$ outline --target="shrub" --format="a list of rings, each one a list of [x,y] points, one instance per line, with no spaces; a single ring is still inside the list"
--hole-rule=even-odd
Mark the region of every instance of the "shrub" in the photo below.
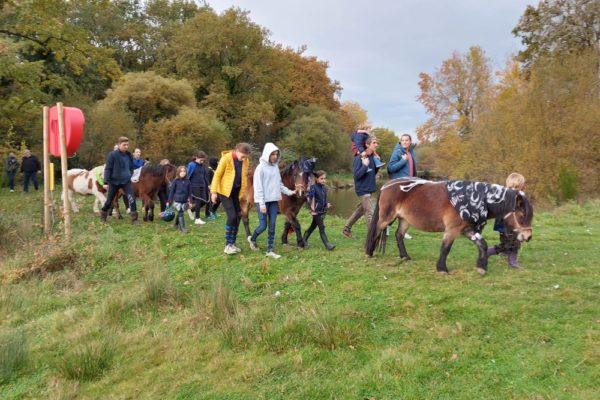
[[[0,383],[4,383],[9,381],[14,373],[21,369],[26,363],[28,351],[28,347],[25,335],[21,332],[16,331],[0,337]]]
[[[59,363],[58,368],[61,374],[65,377],[69,379],[84,381],[88,381],[93,380],[99,377],[112,366],[113,359],[115,352],[114,347],[109,341],[101,341],[103,342],[88,343],[77,347],[73,350],[63,356]]]

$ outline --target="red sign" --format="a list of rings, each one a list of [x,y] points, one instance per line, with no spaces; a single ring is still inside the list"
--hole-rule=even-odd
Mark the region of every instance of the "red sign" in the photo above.
[[[83,113],[80,109],[72,107],[63,107],[64,127],[67,156],[72,156],[78,149],[82,141],[85,121]],[[58,111],[56,106],[49,108],[49,150],[51,154],[57,157],[61,156],[60,142],[58,120]]]

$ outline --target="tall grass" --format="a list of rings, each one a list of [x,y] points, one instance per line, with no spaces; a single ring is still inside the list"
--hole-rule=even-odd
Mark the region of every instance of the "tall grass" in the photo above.
[[[0,337],[0,383],[8,382],[13,376],[26,365],[28,354],[28,345],[26,337],[23,332],[17,331],[13,331]]]
[[[58,362],[57,368],[64,377],[69,379],[83,381],[90,381],[102,376],[104,372],[111,368],[115,353],[115,349],[114,345],[110,339],[102,339],[104,340],[94,341],[78,345],[74,349],[67,352]]]

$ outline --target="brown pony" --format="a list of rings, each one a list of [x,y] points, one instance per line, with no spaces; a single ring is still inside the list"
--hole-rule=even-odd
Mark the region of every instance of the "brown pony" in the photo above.
[[[296,160],[282,169],[281,174],[282,183],[291,190],[297,190],[296,194],[292,196],[282,195],[282,199],[278,202],[279,212],[285,216],[286,220],[281,238],[283,244],[288,244],[288,233],[293,230],[296,234],[298,247],[305,248],[305,243],[302,237],[301,227],[297,217],[299,212],[306,201],[306,196],[312,173],[317,159],[301,157],[300,161]],[[252,235],[249,224],[249,212],[251,208],[255,203],[254,199],[253,180],[253,172],[249,171],[248,176],[248,184],[240,202],[242,218],[247,237]]]
[[[136,198],[141,198],[143,202],[144,212],[143,221],[154,221],[154,200],[162,184],[168,184],[175,178],[176,172],[176,167],[170,163],[162,165],[147,164],[142,167],[138,182],[132,182],[133,190]],[[118,200],[124,193],[120,190],[112,205],[118,210]]]
[[[524,193],[487,183],[462,181],[434,182],[419,179],[400,178],[388,182],[382,187],[368,232],[365,251],[371,257],[379,242],[382,249],[385,245],[385,230],[395,219],[399,219],[399,226],[395,234],[400,257],[404,260],[410,260],[404,244],[404,236],[409,226],[428,232],[444,232],[440,253],[436,266],[437,272],[448,273],[446,260],[455,239],[461,233],[470,239],[478,248],[477,270],[483,276],[487,271],[487,243],[480,234],[488,218],[502,217],[507,232],[515,232],[519,241],[529,241],[532,236],[531,224],[533,216],[533,208]]]

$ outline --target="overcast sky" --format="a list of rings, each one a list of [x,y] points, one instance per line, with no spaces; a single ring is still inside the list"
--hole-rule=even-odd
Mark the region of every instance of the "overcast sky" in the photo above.
[[[495,68],[502,68],[510,55],[520,50],[520,40],[514,37],[511,32],[528,4],[537,5],[537,1],[527,0],[375,0],[367,1],[345,0],[207,0],[212,8],[219,13],[233,6],[250,11],[251,20],[271,31],[271,40],[293,48],[306,44],[308,54],[329,62],[328,74],[331,79],[339,81],[343,89],[340,101],[355,101],[368,111],[369,119],[374,126],[392,129],[397,134],[410,132],[414,136],[415,129],[427,119],[423,106],[415,100],[419,93],[418,76],[420,72],[432,73],[455,51],[465,53],[470,46],[477,45],[483,48]]]

